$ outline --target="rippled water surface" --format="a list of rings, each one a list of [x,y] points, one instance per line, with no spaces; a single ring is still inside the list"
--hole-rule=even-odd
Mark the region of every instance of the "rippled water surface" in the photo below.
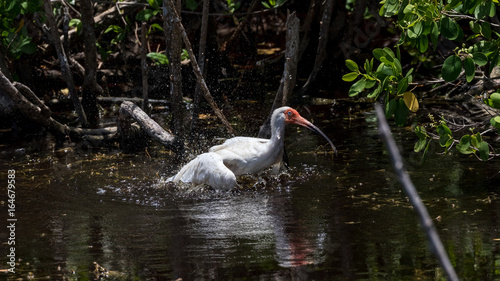
[[[331,138],[339,150],[338,158],[325,151],[327,144],[323,139],[302,128],[291,126],[287,129],[287,149],[290,167],[287,173],[277,177],[265,174],[260,177],[240,178],[241,190],[229,192],[217,192],[207,189],[192,189],[165,184],[161,179],[173,174],[181,164],[159,148],[133,154],[74,147],[54,153],[44,141],[2,145],[0,157],[1,225],[7,224],[7,175],[9,169],[16,169],[16,224],[15,237],[16,273],[7,275],[10,280],[32,278],[36,279],[103,280],[218,280],[252,279],[272,280],[442,280],[444,274],[429,251],[415,214],[395,179],[386,153],[376,131],[376,120],[372,111],[349,115],[346,109],[334,117],[329,107],[313,110],[311,114],[299,109]],[[498,162],[481,163],[475,158],[462,155],[431,155],[424,164],[420,163],[420,155],[412,152],[416,139],[409,129],[393,127],[396,140],[400,144],[411,175],[427,206],[458,275],[465,280],[500,280],[500,211],[498,195],[500,178]],[[3,243],[0,269],[7,271],[8,232],[4,228],[0,237]],[[244,127],[245,134],[255,134],[256,130]]]

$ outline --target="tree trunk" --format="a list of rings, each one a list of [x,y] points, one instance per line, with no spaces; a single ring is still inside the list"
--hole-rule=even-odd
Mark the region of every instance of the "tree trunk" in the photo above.
[[[80,122],[84,128],[88,126],[87,118],[77,95],[75,86],[72,75],[65,52],[64,52],[57,27],[55,21],[52,9],[51,0],[44,0],[44,7],[47,18],[48,23],[51,33],[51,38],[54,45],[61,65],[61,69],[63,74],[64,79],[66,80],[70,96],[73,103]]]
[[[205,69],[205,55],[208,24],[209,8],[210,0],[203,0],[202,20],[200,34],[200,41],[198,55],[199,64],[200,70],[204,79],[206,78]],[[196,87],[193,102],[193,109],[191,125],[191,136],[194,137],[194,133],[197,129],[199,109],[200,104],[201,88],[199,84],[197,84]]]
[[[307,93],[310,89],[312,85],[315,81],[324,61],[326,57],[326,46],[327,48],[329,30],[332,13],[333,10],[334,0],[325,0],[323,13],[320,24],[321,23],[318,42],[317,54],[316,55],[314,67],[308,78],[307,82],[302,86],[302,92]]]
[[[97,58],[96,39],[94,27],[93,6],[91,0],[80,0],[81,11],[83,30],[84,40],[85,60],[84,67],[85,71],[82,95],[82,105],[87,117],[90,126],[96,128],[99,123],[99,113],[97,105],[97,94],[102,94],[102,88],[98,85],[96,80],[97,62]]]
[[[318,11],[318,7],[321,6],[317,4],[318,0],[311,0],[308,12],[303,24],[301,27],[301,32],[303,32],[302,39],[301,37],[300,43],[298,59],[300,60],[308,45],[310,40],[309,31],[310,33],[311,24],[313,20],[313,19]]]
[[[173,117],[172,118],[172,129],[179,138],[184,139],[184,109],[182,97],[182,83],[181,62],[182,42],[179,28],[173,24],[174,19],[173,12],[169,10],[168,12],[169,30],[165,31],[170,33],[170,45],[167,45],[168,50],[170,50],[168,60],[169,58],[170,90],[171,108]],[[175,5],[174,7],[177,14],[180,14],[181,8],[181,0],[175,0]]]
[[[173,3],[172,0],[164,0],[164,5],[166,5],[166,9],[173,11],[174,20],[174,24],[177,25],[181,32],[181,35],[187,50],[195,75],[197,78],[197,82],[199,83],[205,98],[212,108],[214,112],[224,125],[230,134],[234,135],[234,131],[232,127],[216,104],[206,84],[198,64],[192,48],[191,44],[184,28],[178,16]]]
[[[149,115],[150,113],[149,103],[148,90],[148,77],[147,54],[147,45],[146,34],[147,26],[146,22],[142,22],[141,29],[141,62],[142,84],[142,88],[143,96],[142,107],[145,112]]]
[[[260,128],[258,136],[261,138],[269,138],[271,135],[270,119],[274,110],[287,104],[291,93],[292,93],[296,82],[296,77],[298,61],[299,45],[299,31],[300,21],[296,16],[295,12],[288,14],[286,25],[287,26],[285,58],[285,65],[283,74],[279,88],[275,97],[271,111],[263,125]]]

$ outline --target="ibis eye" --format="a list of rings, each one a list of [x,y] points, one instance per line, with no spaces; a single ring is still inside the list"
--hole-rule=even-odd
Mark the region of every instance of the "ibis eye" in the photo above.
[[[290,116],[293,114],[291,113],[293,112],[289,111],[286,113]]]

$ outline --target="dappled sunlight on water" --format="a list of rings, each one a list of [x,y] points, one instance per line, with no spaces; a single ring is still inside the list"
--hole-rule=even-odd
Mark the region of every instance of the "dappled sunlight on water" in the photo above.
[[[320,137],[294,127],[287,129],[287,148],[290,168],[277,176],[266,173],[255,176],[241,176],[238,189],[227,192],[216,191],[210,188],[168,184],[163,179],[172,175],[183,164],[159,148],[150,148],[149,153],[125,154],[115,151],[87,150],[72,148],[57,153],[22,151],[9,147],[1,153],[0,175],[4,180],[8,169],[16,169],[18,226],[16,239],[20,243],[16,251],[18,262],[16,274],[12,278],[26,278],[30,273],[36,278],[94,279],[104,276],[112,280],[132,279],[151,280],[257,279],[284,280],[329,279],[352,280],[377,279],[402,280],[441,280],[444,276],[430,252],[415,213],[400,188],[377,134],[373,112],[366,112],[335,123],[322,123],[319,117],[314,121],[333,141],[339,150],[338,156],[334,156]],[[406,128],[394,128],[412,177],[427,205],[459,276],[473,280],[500,279],[500,245],[498,180],[493,177],[495,168],[457,155],[431,156],[424,165],[411,152],[415,138]],[[5,254],[0,259],[5,269]]]

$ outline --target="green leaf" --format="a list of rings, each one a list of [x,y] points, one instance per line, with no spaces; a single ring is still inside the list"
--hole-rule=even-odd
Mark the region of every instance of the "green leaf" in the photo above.
[[[366,96],[369,98],[377,99],[379,95],[381,92],[382,88],[382,84],[379,84],[375,90]]]
[[[372,70],[372,64],[369,63],[371,62],[367,59],[366,59],[364,64],[364,68],[367,73],[370,73]],[[372,60],[373,62],[373,57]]]
[[[459,25],[452,19],[446,16],[441,17],[440,26],[440,30],[442,35],[446,38],[450,40],[456,40],[460,33],[459,29],[460,29]]]
[[[496,116],[490,119],[490,121],[491,125],[496,128],[499,129],[500,129],[500,116]]]
[[[489,17],[494,17],[496,13],[496,7],[494,3],[492,3],[494,2],[490,0],[486,2],[488,3],[486,4],[489,4]]]
[[[441,124],[436,127],[436,130],[439,135],[440,135],[439,142],[442,147],[448,147],[453,143],[453,139],[451,135],[452,134],[450,129],[446,125],[443,121]]]
[[[358,70],[359,72],[359,68],[357,64],[357,63],[349,59],[347,59],[346,62],[346,66],[347,66],[349,70],[357,72]]]
[[[147,22],[150,18],[154,16],[154,11],[149,9],[145,9],[136,14],[136,20],[141,21]]]
[[[492,38],[491,37],[491,25],[487,22],[482,22],[481,24],[482,30],[482,32],[483,36],[487,38],[488,39]]]
[[[404,93],[406,90],[408,86],[408,79],[406,78],[401,79],[398,83],[397,92],[398,95]]]
[[[415,143],[414,150],[415,152],[419,152],[423,150],[426,146],[427,142],[427,139],[420,139]]]
[[[473,55],[473,60],[477,65],[482,66],[486,65],[488,61],[488,59],[485,54],[484,54],[480,52],[474,52]]]
[[[469,22],[470,29],[471,27],[472,32],[476,33],[480,33],[481,31],[481,26],[478,22],[472,21]]]
[[[450,1],[447,2],[451,2],[445,7],[446,10],[450,10],[456,7],[461,4],[462,4],[462,1],[458,0],[454,0]]]
[[[156,9],[160,9],[160,5],[157,0],[148,0],[149,5],[153,8]]]
[[[164,64],[168,64],[170,62],[165,54],[158,53],[156,52],[152,52],[147,54],[147,57],[152,59],[153,60],[158,64],[160,65]]]
[[[428,136],[424,127],[422,126],[416,126],[414,130],[415,133],[419,139],[426,139]]]
[[[403,11],[404,14],[409,14],[413,12],[414,6],[415,5],[410,4],[406,5],[406,6]]]
[[[366,79],[365,88],[366,89],[372,88],[376,83],[376,80]]]
[[[418,50],[422,53],[423,53],[427,51],[429,45],[427,36],[425,35],[420,35],[417,40],[417,44],[416,46]]]
[[[456,147],[456,148],[460,153],[465,154],[470,154],[475,152],[474,148],[471,147],[471,136],[469,135],[464,135],[460,140]]]
[[[419,22],[416,23],[412,28],[414,32],[417,36],[417,37],[421,35],[423,31],[423,23],[419,21]]]
[[[364,78],[362,78],[351,86],[349,91],[348,94],[351,97],[353,97],[357,95],[362,91],[364,90],[366,83],[366,79]]]
[[[381,49],[379,48],[377,48],[372,51],[373,55],[375,58],[376,59],[380,61],[381,57],[385,56],[385,52]]]
[[[475,73],[475,65],[473,60],[469,57],[467,57],[464,62],[464,68],[466,76],[467,82],[471,82],[473,80]]]
[[[380,58],[380,61],[384,63],[385,65],[389,66],[393,66],[394,64],[394,62],[389,60],[390,59],[386,59],[388,58],[384,56]]]
[[[418,35],[413,31],[414,30],[410,28],[410,29],[407,30],[407,34],[410,39],[414,39],[418,37]]]
[[[150,26],[150,30],[154,30],[163,31],[163,28],[157,23],[155,23]]]
[[[488,161],[489,157],[489,147],[487,143],[487,142],[482,141],[484,142],[481,142],[479,148],[478,148],[480,153],[480,157],[482,161]]]
[[[451,131],[446,124],[442,123],[436,127],[437,132],[440,136],[447,135],[451,135],[452,133]]]
[[[352,72],[348,73],[344,75],[343,74],[342,80],[347,82],[351,82],[355,80],[358,76],[358,72]]]
[[[445,81],[450,82],[456,79],[457,79],[460,74],[462,67],[462,63],[460,59],[457,55],[452,55],[446,59],[442,67],[442,77]]]
[[[195,0],[186,0],[185,3],[186,8],[192,11],[196,10],[198,6],[198,2]]]
[[[386,47],[382,50],[387,54],[386,57],[386,58],[390,60],[392,62],[396,57],[394,53],[390,48]]]
[[[71,19],[68,25],[71,27],[72,26],[76,28],[76,32],[79,36],[81,34],[82,30],[82,23],[80,19],[73,18],[75,19]]]
[[[397,76],[402,76],[402,67],[400,61],[396,58],[395,57],[394,62],[395,71],[394,75]]]
[[[23,44],[21,47],[21,51],[26,54],[30,55],[35,53],[37,49],[36,45],[34,43],[30,42],[26,43],[28,44]]]
[[[488,15],[490,11],[490,7],[485,5],[487,3],[483,3],[475,7],[474,13],[475,17],[479,19],[483,19]]]
[[[481,137],[480,133],[475,133],[477,134],[471,135],[471,145],[477,148],[479,148],[480,145],[482,141],[482,137]]]
[[[500,93],[495,93],[497,92],[490,94],[490,98],[485,101],[486,104],[494,108],[499,109],[500,109]]]
[[[392,99],[386,104],[385,111],[385,115],[387,119],[391,117],[394,113],[396,109],[397,103],[394,99]]]
[[[402,126],[406,123],[409,112],[409,111],[406,105],[405,104],[403,99],[399,99],[397,102],[396,107],[394,114],[395,119],[396,123],[400,126]]]
[[[385,17],[390,17],[396,14],[398,10],[399,6],[399,1],[397,0],[386,0],[386,1],[383,7],[383,11],[381,8],[381,11]]]
[[[433,45],[433,49],[435,50],[437,46],[439,35],[439,30],[438,26],[436,22],[433,22],[432,25],[431,33],[430,34],[430,38]]]

